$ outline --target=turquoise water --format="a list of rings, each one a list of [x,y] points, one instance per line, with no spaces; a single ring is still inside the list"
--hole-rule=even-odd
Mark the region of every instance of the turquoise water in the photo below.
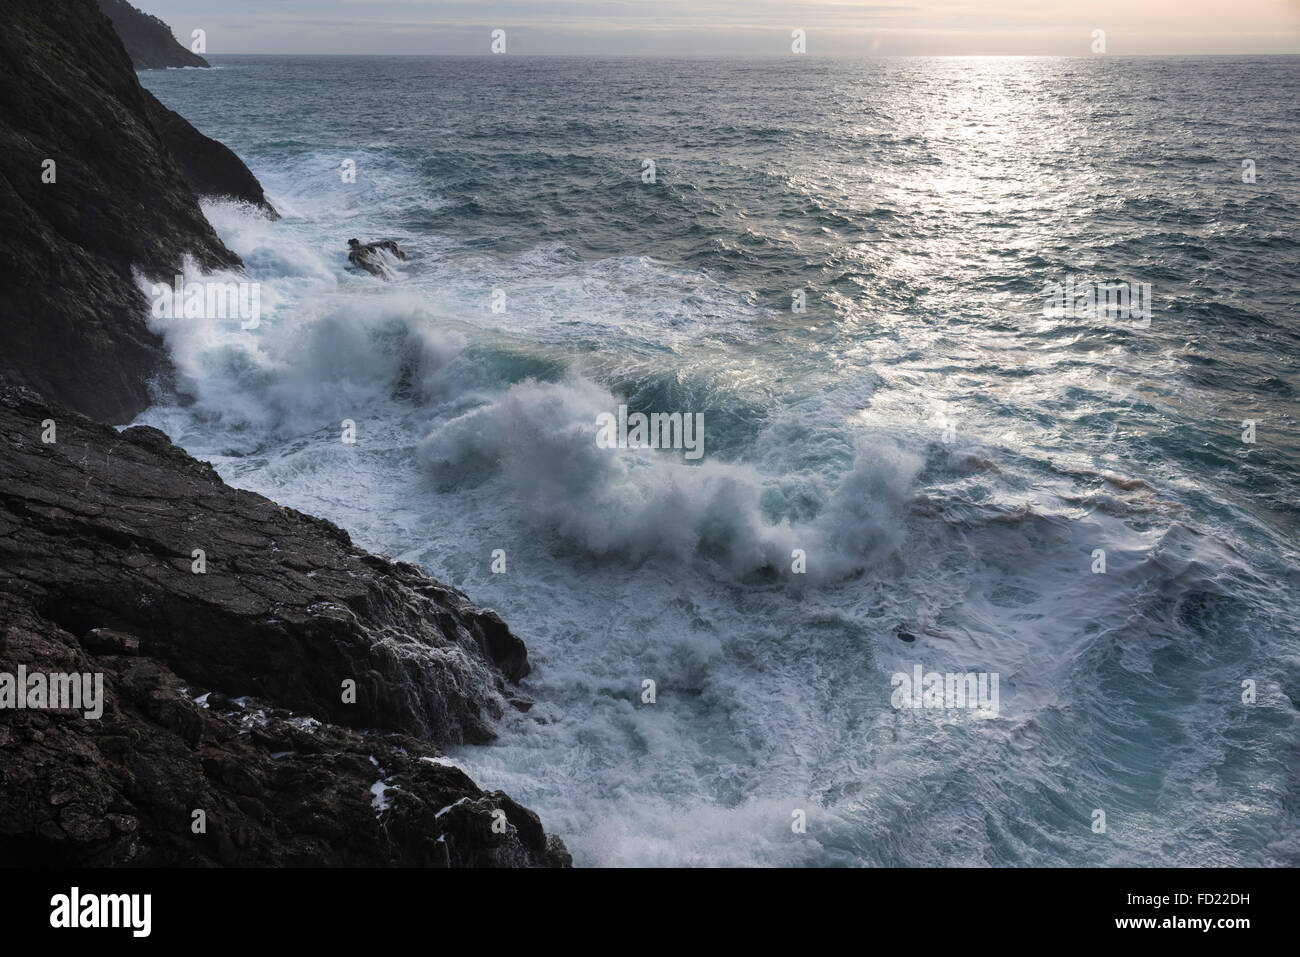
[[[500,612],[531,649],[533,710],[504,720],[497,743],[455,754],[483,786],[505,788],[566,840],[579,864],[1057,865],[1298,863],[1300,402],[1300,180],[1296,172],[1300,61],[1293,57],[661,60],[656,59],[225,57],[211,70],[140,74],[155,95],[245,158],[285,217],[274,224],[232,204],[207,204],[208,217],[262,287],[262,326],[199,320],[161,324],[182,376],[141,420],[162,428],[233,483],[343,524],[360,545],[414,562]],[[633,411],[704,413],[706,454],[597,447],[595,418],[624,404]],[[923,670],[1000,676],[998,714],[893,708],[891,676]],[[1043,315],[1044,287],[1068,280],[1151,284],[1151,321]],[[347,269],[346,240],[395,238],[410,255],[390,283]],[[357,422],[356,444],[340,442],[341,420]]]

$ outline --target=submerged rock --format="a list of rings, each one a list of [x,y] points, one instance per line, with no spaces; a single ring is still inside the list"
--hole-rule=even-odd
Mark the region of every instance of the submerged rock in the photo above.
[[[395,241],[385,240],[364,244],[353,238],[348,240],[349,248],[349,261],[354,265],[382,278],[391,278],[395,273],[391,266],[384,261],[384,254],[390,255],[399,260],[406,260],[407,256],[398,246]]]
[[[0,673],[102,673],[103,717],[87,718],[82,710],[15,709],[0,698],[0,864],[273,864],[560,865],[569,861],[560,841],[546,836],[537,818],[499,792],[483,792],[461,771],[436,761],[438,748],[492,739],[491,723],[522,697],[509,685],[529,672],[526,649],[498,617],[413,567],[364,553],[338,527],[225,485],[208,464],[196,461],[152,428],[115,431],[16,388],[0,388]],[[194,810],[203,810],[207,833],[192,831]]]

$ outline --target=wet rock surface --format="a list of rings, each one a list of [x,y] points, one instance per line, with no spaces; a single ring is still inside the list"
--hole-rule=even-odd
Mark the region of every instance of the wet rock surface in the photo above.
[[[0,866],[567,866],[570,858],[558,839],[546,835],[537,817],[500,791],[486,792],[422,740],[405,735],[358,731],[321,723],[252,697],[239,700],[184,684],[171,669],[151,657],[93,653],[22,598],[0,592],[0,670],[12,672],[20,661],[31,671],[104,674],[104,715],[92,721],[76,711],[0,710]]]
[[[388,279],[395,275],[395,270],[385,261],[385,257],[406,261],[407,257],[394,240],[384,240],[363,244],[358,240],[353,238],[348,240],[349,248],[349,260],[353,265],[381,278]]]
[[[441,747],[492,739],[491,720],[528,704],[511,684],[528,672],[526,649],[498,617],[412,567],[364,553],[336,526],[223,484],[211,467],[188,456],[153,428],[115,430],[51,405],[25,389],[0,387],[0,672],[103,672],[106,701],[101,719],[75,711],[0,709],[0,863],[566,865],[562,843],[546,836],[537,817],[499,792],[482,792],[463,772],[435,760]],[[205,811],[207,833],[192,832],[194,810]]]

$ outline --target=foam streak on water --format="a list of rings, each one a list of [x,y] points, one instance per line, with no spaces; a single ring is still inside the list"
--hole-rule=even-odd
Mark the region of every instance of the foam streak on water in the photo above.
[[[501,612],[531,649],[533,710],[506,718],[499,742],[454,755],[479,780],[535,808],[583,864],[1298,864],[1300,647],[1297,637],[1297,258],[1300,188],[1294,167],[1298,65],[1294,58],[765,60],[711,61],[230,57],[219,71],[143,75],[160,99],[244,156],[285,218],[273,224],[236,205],[208,204],[209,219],[262,285],[262,323],[162,321],[181,384],[144,415],[236,484],[343,524],[361,545],[415,562]],[[706,455],[597,448],[595,416],[618,408],[705,413]],[[1042,315],[1042,288],[1067,277],[1152,283],[1151,326]],[[929,670],[1000,675],[998,715],[894,709],[891,675]],[[410,255],[391,284],[346,269],[346,239],[395,238]],[[340,442],[342,419],[356,420],[357,444]],[[641,182],[643,159],[655,158],[658,183]],[[1242,183],[1241,159],[1255,160],[1258,181]],[[1240,441],[1244,419],[1257,421],[1257,443]],[[657,703],[642,704],[642,680],[656,682]],[[807,312],[790,311],[793,290],[806,290]],[[507,572],[491,572],[493,550],[505,549]],[[794,551],[806,553],[807,574],[790,573]],[[807,813],[807,834],[791,831],[794,810]]]

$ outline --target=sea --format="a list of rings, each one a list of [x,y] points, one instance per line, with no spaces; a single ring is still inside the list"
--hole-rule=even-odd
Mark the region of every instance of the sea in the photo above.
[[[479,783],[534,809],[583,866],[1297,866],[1300,854],[1300,57],[822,58],[794,55],[751,59],[212,56],[213,68],[141,72],[146,88],[246,161],[283,218],[213,199],[203,209],[245,270],[208,275],[187,263],[184,281],[255,283],[259,317],[151,318],[178,370],[137,423],[158,427],[234,485],[341,524],[361,547],[413,563],[499,612],[530,649],[529,709],[501,719],[495,742],[449,753]],[[395,240],[407,255],[377,277],[348,264],[348,240]],[[672,415],[701,425],[696,450],[679,443]],[[637,416],[661,413],[654,449]]]

